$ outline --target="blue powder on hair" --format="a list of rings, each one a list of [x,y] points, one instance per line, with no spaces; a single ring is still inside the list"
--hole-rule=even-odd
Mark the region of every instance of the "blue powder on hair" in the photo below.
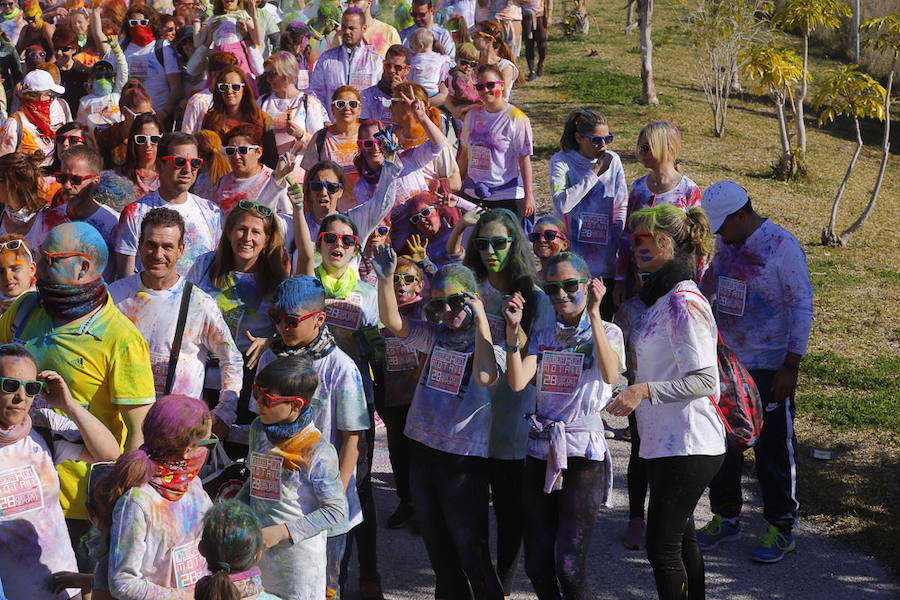
[[[96,270],[102,273],[105,268],[109,258],[109,253],[106,242],[97,229],[86,222],[71,222],[59,225],[53,228],[45,239],[43,246],[51,252],[64,252],[71,251],[84,253],[93,259]]]
[[[281,282],[276,290],[273,301],[274,307],[284,312],[296,314],[297,311],[323,310],[325,305],[325,290],[320,281],[315,277],[304,275],[297,275]]]
[[[120,176],[113,171],[109,170],[101,171],[99,182],[92,195],[93,199],[99,203],[106,205],[120,213],[127,205],[136,201],[133,182],[124,177]]]

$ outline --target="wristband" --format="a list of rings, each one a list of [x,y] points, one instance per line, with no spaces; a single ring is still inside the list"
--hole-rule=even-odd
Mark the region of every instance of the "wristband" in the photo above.
[[[505,352],[519,352],[520,350],[520,344],[517,343],[515,346],[511,346],[505,343],[504,344],[503,348]]]

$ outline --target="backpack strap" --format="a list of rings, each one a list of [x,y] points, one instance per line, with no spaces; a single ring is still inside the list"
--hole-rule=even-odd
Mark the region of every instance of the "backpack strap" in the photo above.
[[[48,420],[45,415],[38,411],[34,411],[32,430],[40,436],[46,444],[50,454],[52,463],[55,464],[56,450],[54,444],[54,436]]]
[[[180,353],[183,337],[193,284],[186,280],[182,293],[175,333],[170,353],[164,394],[168,395],[172,392],[178,359]]]
[[[319,130],[315,137],[316,149],[319,162],[322,160],[322,153],[326,139],[328,131],[328,127],[326,126]]]
[[[165,72],[164,53],[164,45],[165,40],[161,39],[156,39],[154,46],[154,53],[157,60],[162,67]]]

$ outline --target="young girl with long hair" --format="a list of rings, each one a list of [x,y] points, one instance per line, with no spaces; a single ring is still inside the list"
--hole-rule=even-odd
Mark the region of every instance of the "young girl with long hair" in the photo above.
[[[512,51],[505,40],[505,34],[503,26],[497,20],[486,20],[478,22],[473,30],[472,42],[479,51],[479,65],[490,65],[498,67],[504,86],[504,99],[508,101],[513,88],[525,85],[525,79],[519,71]]]
[[[509,382],[512,390],[522,390],[536,377],[537,396],[529,434],[525,473],[525,567],[539,600],[588,600],[592,597],[584,564],[600,505],[609,501],[612,468],[601,412],[612,396],[612,385],[625,365],[621,330],[601,319],[600,306],[605,291],[602,280],[590,277],[589,267],[581,257],[567,251],[548,259],[543,288],[550,298],[556,314],[556,322],[547,329],[537,330],[524,357],[508,348],[518,344],[519,326],[525,305],[522,295],[516,292],[504,304]],[[554,431],[565,431],[563,436],[556,436]]]
[[[681,172],[678,159],[681,147],[681,136],[677,127],[666,121],[648,123],[640,132],[637,141],[637,156],[643,167],[650,169],[650,173],[634,181],[629,193],[626,219],[643,208],[665,204],[674,206],[685,212],[691,208],[701,206],[701,191],[697,184]],[[635,266],[631,241],[631,230],[627,226],[620,238],[613,296],[616,305],[621,304],[632,292],[634,278],[638,270]]]
[[[546,280],[546,272],[549,260],[560,253],[569,251],[571,246],[569,239],[568,229],[565,222],[555,216],[545,215],[537,220],[533,230],[528,237],[535,255],[540,260],[540,276],[542,280]]]
[[[606,118],[598,112],[590,109],[580,109],[572,112],[567,118],[559,144],[560,150],[552,158],[549,166],[554,216],[564,220],[571,234],[570,241],[572,251],[584,258],[590,266],[592,277],[601,277],[607,290],[613,287],[616,270],[616,253],[625,224],[627,208],[627,184],[620,156],[607,148],[613,139]],[[612,295],[608,294],[602,307],[604,319],[610,320],[613,310]]]
[[[211,415],[204,402],[191,397],[170,395],[161,398],[151,407],[142,424],[144,443],[140,449],[123,454],[97,484],[95,492],[99,529],[110,531],[110,551],[108,559],[108,590],[117,600],[139,600],[153,595],[186,598],[196,581],[207,572],[206,564],[196,549],[201,534],[203,514],[213,505],[197,476],[215,442],[211,435]]]

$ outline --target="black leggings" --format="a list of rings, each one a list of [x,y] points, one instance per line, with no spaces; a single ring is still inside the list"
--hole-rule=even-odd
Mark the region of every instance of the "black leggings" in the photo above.
[[[647,478],[646,461],[639,456],[640,442],[635,412],[628,415],[628,420],[631,433],[631,448],[627,470],[627,485],[629,505],[629,519],[639,518],[643,519],[645,502],[648,486]]]
[[[523,536],[523,509],[522,505],[524,460],[508,460],[489,458],[488,463],[490,487],[494,513],[497,524],[497,571],[506,596],[511,595],[512,585],[518,565]]]
[[[522,26],[522,35],[524,43],[526,60],[530,70],[534,70],[534,56],[535,45],[537,46],[538,54],[538,70],[542,70],[544,62],[546,58],[548,42],[548,29],[547,20],[545,16],[532,17],[529,13],[523,13]]]
[[[374,420],[374,405],[367,405],[371,427],[365,432],[364,437],[366,445],[366,473],[356,481],[356,487],[361,506],[363,521],[351,530],[347,538],[346,549],[342,559],[340,581],[342,592],[346,581],[349,569],[349,560],[352,553],[354,542],[359,546],[357,552],[360,568],[360,579],[366,580],[378,579],[376,539],[377,535],[376,510],[374,499],[372,483],[372,468],[374,456],[375,435]]]
[[[388,452],[396,487],[396,491],[401,503],[411,504],[411,500],[409,484],[409,442],[404,433],[410,405],[392,406],[385,406],[384,389],[383,379],[385,375],[383,369],[375,369],[376,373],[374,401],[375,399],[375,408],[385,424]]]
[[[703,559],[696,539],[693,513],[700,497],[720,467],[724,458],[724,454],[716,456],[696,455],[645,459],[650,491],[648,510],[646,543],[648,559],[652,567],[660,600],[705,600],[705,579]]]
[[[455,455],[437,450],[410,439],[410,479],[412,496],[416,511],[416,516],[436,578],[435,598],[439,600],[469,600],[474,592],[474,600],[502,600],[504,596],[500,582],[491,560],[489,545],[489,483],[487,458]]]
[[[592,596],[586,575],[585,562],[605,486],[605,470],[603,462],[573,457],[568,458],[568,467],[565,471],[562,489],[546,495],[543,490],[547,461],[527,457],[525,464],[524,503],[525,529],[525,569],[539,600],[589,600]]]

